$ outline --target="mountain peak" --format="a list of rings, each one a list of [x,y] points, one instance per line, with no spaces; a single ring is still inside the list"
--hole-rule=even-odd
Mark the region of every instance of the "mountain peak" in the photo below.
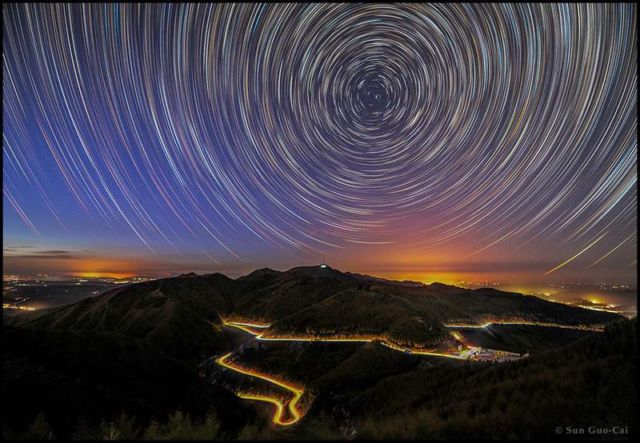
[[[194,272],[188,272],[190,273],[185,273],[178,276],[178,278],[190,278],[199,277],[199,275]]]
[[[260,269],[255,270],[250,273],[245,275],[238,278],[238,280],[251,279],[262,277],[276,276],[281,274],[282,272],[274,270],[270,268],[265,267]]]
[[[287,271],[287,274],[306,276],[320,277],[331,276],[336,277],[338,276],[351,278],[351,276],[336,269],[332,268],[328,265],[324,264],[318,264],[320,265],[308,266],[301,266],[292,268]]]

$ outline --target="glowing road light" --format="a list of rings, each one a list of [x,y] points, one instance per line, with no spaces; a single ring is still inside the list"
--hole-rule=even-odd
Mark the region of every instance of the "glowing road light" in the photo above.
[[[255,328],[261,328],[259,329],[269,328],[272,324],[264,323],[247,322],[231,320],[226,319],[222,319],[223,323],[226,325],[238,325],[250,327]]]
[[[279,398],[265,395],[237,392],[236,395],[241,398],[251,400],[261,401],[270,403],[276,406],[276,410],[272,419],[273,423],[280,426],[289,426],[299,421],[301,417],[301,413],[297,408],[297,404],[305,391],[292,385],[292,384],[258,372],[254,370],[242,367],[236,364],[227,361],[232,353],[229,353],[217,359],[216,363],[222,366],[242,374],[269,382],[293,393],[293,399],[288,402],[288,410],[292,418],[285,420],[283,417],[285,413],[285,406]]]
[[[475,346],[466,346],[466,349],[455,352],[440,352],[436,350],[428,350],[417,348],[410,348],[397,345],[380,336],[340,337],[263,337],[263,329],[267,329],[271,325],[244,321],[230,321],[223,319],[224,326],[237,328],[253,335],[258,340],[268,341],[299,342],[369,342],[378,341],[384,346],[390,349],[413,355],[423,355],[450,358],[461,360],[473,360],[478,359],[482,349]],[[237,396],[242,399],[266,402],[272,404],[276,407],[272,422],[279,426],[289,426],[299,421],[302,416],[301,412],[297,409],[297,405],[305,390],[290,383],[228,361],[232,353],[228,353],[214,361],[219,365],[242,374],[269,382],[293,393],[293,397],[288,403],[275,396],[243,392],[236,392]],[[501,358],[518,359],[522,357],[517,354],[490,350],[484,350],[489,351]],[[456,331],[451,331],[451,335],[456,339],[464,344],[464,337]],[[477,328],[486,327],[492,323],[487,323],[483,325],[457,325],[457,327],[472,327]],[[292,417],[288,419],[284,418],[286,410]]]
[[[401,352],[417,355],[424,355],[458,359],[465,359],[464,353],[448,352],[442,352],[435,349],[411,348],[398,345],[389,341],[388,338],[380,336],[364,336],[332,337],[301,336],[281,337],[265,337],[263,332],[256,332],[246,325],[252,325],[252,327],[258,327],[254,324],[246,322],[236,322],[223,320],[223,323],[227,326],[238,328],[255,336],[256,339],[262,341],[287,342],[328,342],[367,343],[376,341],[388,348]],[[259,327],[263,329],[268,328],[270,325],[261,324]]]
[[[20,310],[30,311],[34,311],[37,310],[36,308],[27,306],[15,305],[7,304],[3,304],[3,309]]]
[[[223,324],[226,326],[234,327],[256,336],[260,335],[260,332],[255,331],[254,329],[264,329],[268,328],[271,324],[260,324],[256,323],[242,322],[230,321],[223,319]]]
[[[481,324],[443,324],[444,327],[452,329],[484,329],[492,325],[523,325],[530,326],[549,327],[566,329],[583,330],[595,332],[604,332],[604,326],[600,325],[570,325],[545,322],[523,321],[503,321],[495,320],[497,321],[492,321]]]

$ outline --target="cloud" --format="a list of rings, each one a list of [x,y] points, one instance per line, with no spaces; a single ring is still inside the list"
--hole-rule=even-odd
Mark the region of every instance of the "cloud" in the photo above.
[[[80,257],[71,251],[65,250],[36,250],[27,252],[16,249],[12,247],[3,248],[3,254],[8,258],[20,260],[39,259],[76,259]]]
[[[31,245],[13,245],[11,246],[7,246],[3,247],[3,252],[8,252],[17,251],[25,249],[32,249],[35,247]]]
[[[43,250],[42,251],[38,251],[34,252],[37,254],[50,255],[68,255],[72,253],[71,251],[63,250]]]

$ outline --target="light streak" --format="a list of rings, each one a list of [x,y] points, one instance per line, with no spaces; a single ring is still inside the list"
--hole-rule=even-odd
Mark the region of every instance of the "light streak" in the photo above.
[[[583,249],[570,258],[554,268],[546,272],[544,275],[548,275],[559,269],[563,267],[582,254],[588,250],[594,245],[601,239],[603,238],[605,234],[603,234]]]
[[[480,329],[487,328],[493,325],[519,325],[532,326],[547,327],[567,329],[582,330],[596,332],[600,332],[604,331],[604,326],[600,325],[571,325],[547,322],[540,322],[520,320],[509,320],[505,321],[495,320],[483,324],[455,323],[443,324],[444,327],[452,329]]]
[[[239,373],[266,381],[282,388],[292,393],[293,397],[288,403],[287,409],[291,415],[291,419],[284,419],[285,407],[281,400],[275,397],[264,395],[240,392],[235,394],[240,398],[259,401],[268,402],[276,406],[276,410],[272,419],[273,423],[280,426],[289,426],[299,421],[301,417],[301,412],[297,409],[297,405],[305,390],[299,388],[288,382],[283,381],[271,376],[264,374],[252,369],[245,368],[234,363],[230,363],[228,359],[233,353],[229,353],[217,359],[215,363]]]
[[[15,305],[7,304],[3,304],[3,309],[20,310],[30,311],[34,311],[38,309],[36,308],[27,306]]]
[[[410,348],[397,345],[380,336],[338,337],[307,337],[303,336],[285,337],[263,337],[261,333],[250,328],[267,329],[270,325],[244,321],[231,321],[223,319],[224,326],[237,328],[253,335],[257,340],[291,342],[379,342],[384,346],[390,349],[408,354],[450,358],[460,360],[477,360],[482,347],[468,346],[465,350],[457,352],[442,352],[435,350],[428,350],[417,348]],[[256,370],[243,367],[228,361],[232,353],[228,353],[215,360],[217,364],[239,373],[270,382],[293,393],[293,397],[288,403],[288,408],[285,408],[286,402],[275,396],[244,392],[236,392],[237,396],[244,399],[266,402],[274,405],[276,409],[272,419],[273,423],[280,426],[289,426],[299,421],[302,415],[296,406],[304,393],[304,389],[298,387],[289,382],[284,381]],[[495,358],[518,359],[522,357],[518,354],[486,349]],[[456,331],[451,331],[452,336],[457,340],[464,343],[464,337]],[[284,419],[286,409],[290,412],[291,418]]]
[[[616,246],[600,258],[591,264],[589,267],[593,267],[594,266],[603,260],[615,251],[630,239],[636,233],[633,233],[630,235],[621,242]]]

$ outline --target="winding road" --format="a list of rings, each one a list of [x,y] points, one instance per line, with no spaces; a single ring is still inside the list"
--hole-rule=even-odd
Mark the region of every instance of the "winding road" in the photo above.
[[[281,426],[291,426],[300,420],[303,414],[298,408],[298,404],[305,390],[296,386],[292,382],[287,382],[256,370],[243,367],[230,360],[232,353],[228,353],[214,360],[216,364],[238,373],[266,381],[286,390],[294,395],[290,400],[284,401],[279,397],[239,391],[234,394],[243,399],[272,403],[276,407],[272,420],[274,424]],[[459,359],[466,359],[471,349],[457,353],[446,353],[430,350],[407,348],[389,342],[386,338],[378,336],[336,337],[311,337],[307,336],[279,337],[263,337],[263,331],[271,325],[252,322],[244,322],[223,320],[224,326],[236,328],[253,335],[257,340],[268,341],[309,342],[370,342],[377,341],[388,348],[410,354],[435,356]]]
[[[374,335],[353,336],[331,337],[305,336],[285,336],[277,337],[273,336],[265,337],[262,329],[269,328],[270,324],[263,324],[222,320],[224,325],[242,330],[255,336],[255,339],[262,341],[306,342],[372,342],[376,341],[391,349],[409,354],[434,356],[457,359],[467,359],[467,351],[453,351],[449,352],[439,351],[435,349],[411,348],[398,345],[389,341],[386,337]]]
[[[305,390],[298,388],[287,382],[275,378],[252,369],[245,368],[229,361],[229,357],[233,354],[229,353],[217,359],[216,363],[221,366],[245,375],[263,380],[278,386],[292,393],[293,397],[291,400],[284,402],[277,397],[243,392],[235,392],[238,397],[249,400],[253,400],[271,403],[276,406],[276,410],[272,419],[273,423],[280,426],[289,426],[299,421],[301,417],[301,412],[297,409],[297,405]],[[289,418],[285,418],[288,410]]]
[[[244,321],[235,321],[223,320],[223,325],[241,330],[254,336],[255,340],[268,341],[297,342],[372,342],[376,341],[391,349],[409,354],[442,357],[464,360],[477,358],[479,347],[469,346],[465,349],[460,351],[440,351],[433,349],[427,350],[420,348],[414,348],[404,347],[391,342],[386,337],[378,336],[355,336],[333,337],[301,336],[268,336],[264,335],[270,324]],[[238,365],[230,360],[232,353],[228,353],[214,360],[218,365],[238,373],[266,381],[279,387],[291,393],[293,398],[284,401],[281,397],[245,392],[236,392],[237,396],[244,399],[264,402],[272,404],[276,407],[272,420],[275,425],[282,426],[289,426],[294,424],[302,418],[303,414],[298,408],[298,404],[304,393],[304,389],[297,386],[292,382],[285,381],[264,373]],[[493,321],[482,324],[443,324],[447,328],[452,329],[451,334],[457,341],[464,342],[464,337],[454,329],[477,329],[486,328],[492,325],[524,325],[584,330],[601,332],[602,328],[598,326],[576,326],[551,323],[542,323],[529,321],[511,320],[509,321]],[[511,358],[521,358],[518,354],[498,351],[505,355],[511,354]]]

